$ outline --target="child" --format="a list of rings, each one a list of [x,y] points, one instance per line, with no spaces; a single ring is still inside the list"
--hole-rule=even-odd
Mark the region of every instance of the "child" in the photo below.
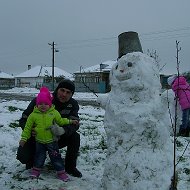
[[[34,131],[35,129],[36,148],[34,164],[34,167],[32,168],[31,177],[37,178],[40,174],[40,170],[41,170],[44,164],[46,157],[46,151],[48,151],[49,156],[52,163],[54,167],[57,172],[57,175],[60,180],[65,181],[65,182],[69,180],[69,178],[65,172],[64,170],[64,166],[63,161],[59,152],[58,143],[54,140],[54,136],[51,130],[51,126],[53,126],[54,122],[60,126],[69,124],[73,124],[77,125],[79,124],[77,120],[70,120],[65,118],[61,118],[61,116],[57,110],[56,111],[53,104],[52,106],[52,96],[48,89],[45,87],[40,88],[40,92],[37,96],[36,101],[36,106],[35,106],[33,111],[29,116],[27,120],[26,125],[21,135],[21,139],[19,143],[19,145],[23,147],[27,140],[31,137],[32,127],[35,126]]]
[[[186,77],[180,76],[178,77],[175,75],[172,76],[168,78],[168,83],[171,87],[174,92],[176,97],[177,97],[182,110],[182,124],[180,125],[179,134],[181,136],[189,137],[190,127],[190,86],[187,82],[185,78]]]

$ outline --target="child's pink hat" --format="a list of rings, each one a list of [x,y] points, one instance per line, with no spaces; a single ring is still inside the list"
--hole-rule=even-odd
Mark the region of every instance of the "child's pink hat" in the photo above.
[[[40,92],[37,96],[36,101],[36,105],[38,105],[42,103],[48,104],[51,108],[52,104],[53,97],[52,94],[50,92],[47,87],[41,87],[40,90]]]

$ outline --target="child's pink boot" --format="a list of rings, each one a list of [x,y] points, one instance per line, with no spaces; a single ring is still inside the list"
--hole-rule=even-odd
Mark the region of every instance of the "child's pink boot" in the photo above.
[[[37,168],[32,168],[31,174],[30,177],[34,178],[38,178],[40,174],[40,170]]]
[[[58,178],[63,181],[66,182],[70,179],[69,178],[65,171],[61,170],[63,171],[58,171],[57,174]]]

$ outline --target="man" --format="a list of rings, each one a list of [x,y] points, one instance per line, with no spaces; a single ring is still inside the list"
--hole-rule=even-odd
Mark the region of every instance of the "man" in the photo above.
[[[60,113],[62,117],[66,118],[75,119],[79,120],[78,111],[79,111],[79,107],[78,102],[74,99],[72,97],[75,91],[75,87],[74,83],[70,80],[66,79],[63,79],[58,85],[53,94],[53,99],[52,103],[55,105],[55,109]],[[59,148],[67,147],[66,155],[65,160],[65,171],[69,174],[74,176],[75,177],[82,177],[81,173],[76,167],[77,158],[80,145],[80,136],[77,132],[79,125],[64,125],[63,128],[64,134],[60,136],[60,138],[58,141]],[[17,155],[17,159],[21,161],[22,163],[26,164],[26,169],[30,169],[33,165],[33,161],[35,149],[35,131],[33,137],[30,138],[25,147],[20,151],[18,151]],[[21,118],[19,121],[19,123],[22,129],[24,129],[27,118],[33,110],[33,109],[36,104],[36,98],[34,98],[23,113]]]

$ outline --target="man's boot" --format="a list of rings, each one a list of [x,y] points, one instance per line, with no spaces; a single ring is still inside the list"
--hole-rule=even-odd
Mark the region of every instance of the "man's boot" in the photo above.
[[[69,174],[75,177],[77,177],[81,178],[82,176],[82,174],[76,167],[77,156],[73,155],[66,154],[65,161],[65,171]]]

